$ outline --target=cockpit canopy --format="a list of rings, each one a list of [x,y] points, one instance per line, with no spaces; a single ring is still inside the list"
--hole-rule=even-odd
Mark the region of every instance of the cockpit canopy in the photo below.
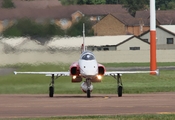
[[[93,55],[89,54],[84,54],[86,55],[82,56],[82,59],[85,60],[94,60],[95,59]]]
[[[93,54],[94,53],[89,52],[85,52],[81,55],[81,59],[84,60],[94,60],[95,58]]]

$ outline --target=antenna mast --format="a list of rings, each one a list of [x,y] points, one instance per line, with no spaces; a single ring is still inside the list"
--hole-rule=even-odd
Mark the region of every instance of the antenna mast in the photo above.
[[[85,51],[85,24],[83,22],[83,51]]]

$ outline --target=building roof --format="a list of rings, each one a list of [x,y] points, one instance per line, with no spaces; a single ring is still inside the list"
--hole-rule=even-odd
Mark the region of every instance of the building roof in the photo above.
[[[13,2],[15,5],[15,7],[19,8],[23,8],[21,7],[26,8],[48,8],[57,6],[61,6],[61,2],[58,0],[37,0],[31,1],[17,0],[13,0]]]
[[[78,5],[62,6],[47,8],[42,9],[40,8],[23,8],[25,7],[9,9],[0,8],[0,20],[9,19],[17,19],[25,17],[34,19],[43,18],[51,18],[49,19],[56,18],[71,18],[71,16],[74,12],[79,11],[88,16],[99,16],[106,15],[110,13],[119,12],[127,12],[126,9],[121,6],[123,5],[119,5],[118,4],[114,5]]]
[[[29,38],[25,37],[15,37],[13,38],[2,38],[0,42],[0,44],[4,44],[9,46],[13,48],[15,48],[19,50],[46,50],[47,48],[47,47],[40,44],[41,43],[35,40],[30,40]]]
[[[136,38],[139,40],[140,40],[145,43],[150,44],[150,43],[136,36],[133,36],[129,38],[118,44],[116,45],[118,46],[125,43],[135,37]]]
[[[138,26],[139,24],[139,20],[141,19],[135,18],[128,13],[113,13],[110,15],[112,15],[117,19],[126,25],[131,26],[136,26],[134,25]]]
[[[168,25],[175,24],[175,10],[157,10],[156,13],[156,18],[159,23],[159,24],[164,25]],[[136,18],[149,19],[150,17],[150,11],[136,11],[136,15],[135,16]]]
[[[161,10],[160,12],[160,10],[156,12],[156,16],[158,21],[161,25],[168,25],[175,24],[175,10],[168,10],[164,11],[166,10]]]
[[[173,25],[158,25],[160,26],[156,26],[156,28],[159,28],[170,34],[174,35],[175,37],[175,27],[174,29],[175,26]],[[140,37],[150,32],[150,30],[147,31],[138,36],[139,37]]]
[[[12,0],[12,1],[14,4],[16,8],[43,8],[41,9],[45,8],[48,8],[57,6],[61,6],[61,2],[58,0]],[[0,0],[0,7],[1,5],[3,0]]]
[[[149,19],[150,15],[150,11],[136,11],[135,18]]]
[[[107,16],[111,15],[122,23],[127,26],[140,26],[138,25],[143,24],[145,26],[149,26],[149,21],[145,19],[135,18],[128,13],[126,12],[122,12],[124,13],[112,13],[107,15]],[[100,21],[94,24],[95,25],[99,24],[99,23]],[[104,19],[106,16],[103,18]],[[126,33],[129,34],[131,33]]]
[[[159,25],[163,28],[164,28],[169,31],[175,34],[175,25]]]
[[[20,45],[25,41],[28,39],[24,37],[16,37],[14,38],[3,38],[2,37],[1,42],[8,45],[12,47],[15,47]]]
[[[126,9],[121,6],[123,5],[115,4],[110,5],[104,4],[102,5],[78,5],[77,8],[85,14],[88,15],[93,15],[91,16],[96,15],[106,15],[112,13],[118,13],[127,12],[127,11]]]
[[[86,37],[85,40],[85,45],[88,46],[103,46],[110,45],[108,46],[115,45],[116,45],[123,42],[128,39],[134,36],[132,35],[120,35],[116,36],[102,36]],[[81,37],[73,37],[69,38],[53,38],[53,40],[49,41],[47,44],[48,47],[55,48],[67,48],[76,47],[80,48],[81,44],[82,46],[83,38]]]
[[[55,7],[51,9],[47,8],[48,9],[38,9],[26,8],[22,8],[6,9],[2,9],[1,7],[0,12],[0,20],[9,19],[18,19],[22,18],[37,19],[48,19],[63,18],[71,18],[71,16],[72,12],[70,11],[66,11],[66,8],[55,8]],[[63,12],[64,11],[66,12]]]

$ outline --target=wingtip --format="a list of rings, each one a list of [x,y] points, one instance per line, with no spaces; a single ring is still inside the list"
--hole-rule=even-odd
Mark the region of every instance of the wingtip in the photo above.
[[[159,75],[159,69],[157,69],[153,71],[150,71],[150,74],[153,75]]]
[[[157,76],[158,74],[159,76],[159,69],[158,69],[155,71]]]
[[[17,73],[15,70],[14,72],[15,76]]]

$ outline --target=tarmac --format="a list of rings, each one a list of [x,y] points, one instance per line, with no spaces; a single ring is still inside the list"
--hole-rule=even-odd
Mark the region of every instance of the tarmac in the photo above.
[[[119,115],[142,114],[175,114],[175,92],[165,92],[163,93],[138,94],[125,94],[124,93],[122,97],[118,97],[117,94],[92,94],[92,98],[86,98],[86,94],[70,94],[72,95],[64,94],[55,94],[53,98],[51,98],[47,95],[43,94],[39,95],[21,94],[10,94],[0,95],[0,119],[17,118],[32,118],[45,117],[68,116],[77,116],[100,115]]]

